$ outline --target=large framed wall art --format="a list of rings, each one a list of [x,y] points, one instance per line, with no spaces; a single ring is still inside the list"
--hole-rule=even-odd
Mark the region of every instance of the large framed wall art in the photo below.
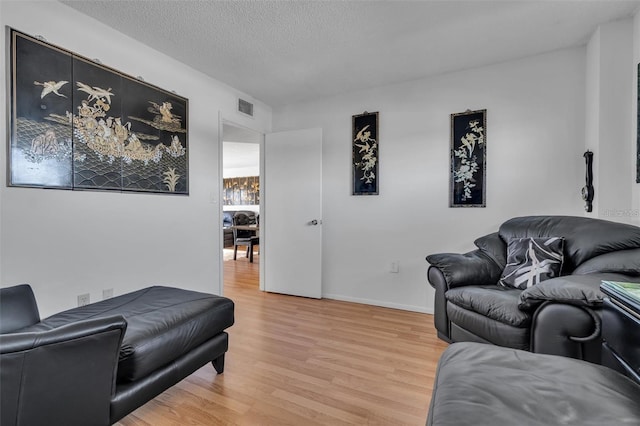
[[[259,180],[259,176],[250,176],[246,177],[223,178],[223,199],[224,205],[260,205]]]
[[[378,172],[379,161],[378,152],[379,145],[378,136],[378,112],[365,112],[362,114],[352,116],[352,195],[378,195],[378,181],[379,177]]]
[[[8,159],[8,184],[14,186],[188,194],[188,103],[187,99],[55,46],[12,29],[10,33],[11,65],[11,124]]]
[[[462,113],[451,114],[451,159],[450,182],[450,207],[486,207],[486,119],[486,109],[473,111],[468,110]]]

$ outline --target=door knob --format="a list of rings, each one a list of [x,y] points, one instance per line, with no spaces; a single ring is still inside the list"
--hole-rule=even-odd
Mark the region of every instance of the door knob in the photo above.
[[[314,226],[318,225],[320,223],[319,221],[314,219],[314,220],[311,221],[307,224]]]

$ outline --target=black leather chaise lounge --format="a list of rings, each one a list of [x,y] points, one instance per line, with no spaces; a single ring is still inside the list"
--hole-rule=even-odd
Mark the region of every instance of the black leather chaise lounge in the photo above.
[[[59,313],[41,321],[32,289],[28,284],[0,289],[0,423],[4,426],[29,426],[50,425],[83,426],[112,424],[211,361],[219,374],[223,372],[225,354],[228,348],[228,335],[224,330],[234,323],[234,303],[228,298],[175,288],[155,286]]]

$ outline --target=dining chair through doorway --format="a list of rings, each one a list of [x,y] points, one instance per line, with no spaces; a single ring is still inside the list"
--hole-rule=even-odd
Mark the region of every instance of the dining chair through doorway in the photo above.
[[[233,217],[234,254],[233,259],[237,260],[237,254],[238,246],[247,246],[246,256],[244,256],[249,258],[249,263],[253,263],[254,251],[254,246],[259,244],[259,237],[254,235],[255,231],[249,230],[237,229],[236,226],[243,225],[252,225],[251,221],[248,215],[238,212],[236,212]]]

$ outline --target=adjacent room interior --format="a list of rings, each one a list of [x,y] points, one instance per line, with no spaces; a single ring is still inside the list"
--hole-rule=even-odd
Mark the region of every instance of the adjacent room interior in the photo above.
[[[260,133],[228,123],[223,124],[222,163],[223,176],[222,191],[223,218],[222,222],[223,242],[223,280],[224,286],[245,286],[259,290],[260,253],[259,248],[260,184],[260,147],[263,137]],[[250,230],[234,229],[234,218],[238,212],[245,214]],[[249,250],[253,250],[253,254],[249,257]]]

